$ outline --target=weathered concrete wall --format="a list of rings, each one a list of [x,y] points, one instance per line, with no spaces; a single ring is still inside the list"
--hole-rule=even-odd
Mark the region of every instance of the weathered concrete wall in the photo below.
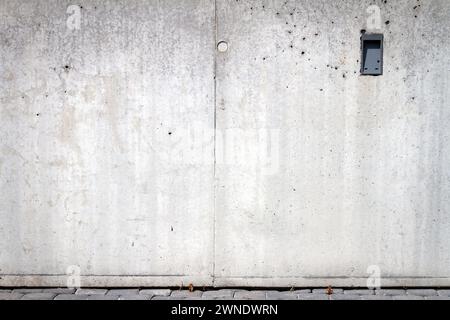
[[[450,285],[450,76],[450,1],[441,0],[360,1],[298,0],[236,1],[214,0],[152,1],[30,1],[0,0],[0,78],[0,186],[0,285],[65,285],[69,266],[79,266],[84,286],[204,285],[295,286],[349,285],[365,287],[370,265],[381,271],[382,285]],[[384,76],[360,77],[360,29],[367,29],[368,7],[375,4],[382,8],[380,30],[385,36]],[[215,43],[220,40],[229,42],[227,52],[216,52]],[[81,7],[79,28],[72,9],[67,7],[75,4]]]
[[[214,59],[215,49],[214,4],[211,0],[173,1],[40,1],[1,0],[1,119],[0,264],[1,284],[65,284],[68,266],[79,266],[86,285],[180,284],[188,281],[205,285],[211,283],[213,249]],[[187,130],[197,125],[212,129],[203,142],[186,138]],[[76,14],[67,7],[76,3],[81,7],[81,26],[76,29]],[[21,275],[37,275],[29,279]],[[128,276],[147,276],[141,279]]]
[[[218,1],[218,37],[230,42],[228,53],[219,56],[217,76],[218,128],[272,129],[272,141],[279,141],[278,156],[255,161],[255,166],[219,167],[217,192],[216,255],[217,284],[250,285],[366,285],[368,266],[380,267],[383,285],[449,284],[450,268],[450,103],[449,98],[450,2],[445,0],[355,1],[325,1]],[[367,8],[374,3],[380,5],[382,18],[381,31],[385,36],[385,69],[382,77],[363,77],[359,75],[360,49],[359,45],[360,29],[366,29]],[[257,134],[240,137],[239,147],[258,145]]]

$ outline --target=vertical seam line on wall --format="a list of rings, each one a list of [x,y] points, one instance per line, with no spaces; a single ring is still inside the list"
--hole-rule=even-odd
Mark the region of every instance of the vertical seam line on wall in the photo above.
[[[212,261],[212,286],[215,287],[215,276],[216,254],[216,196],[217,186],[216,171],[217,161],[216,157],[217,143],[217,86],[217,53],[216,49],[218,33],[217,18],[217,0],[214,0],[214,34],[213,55],[214,73],[213,77],[214,81],[214,130],[213,134],[214,134],[213,167],[213,226]]]

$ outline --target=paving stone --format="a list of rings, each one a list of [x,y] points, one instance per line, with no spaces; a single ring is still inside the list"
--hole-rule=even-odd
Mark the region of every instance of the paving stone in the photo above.
[[[169,296],[155,296],[150,299],[152,300],[176,300],[176,298],[172,298]]]
[[[234,289],[234,295],[238,292],[242,292],[247,293],[245,292],[249,292],[252,290],[242,289]]]
[[[144,290],[140,290],[139,294],[143,295],[154,296],[170,296],[170,295],[172,291],[169,289],[142,289]]]
[[[330,296],[325,294],[322,294],[313,293],[309,294],[299,294],[298,296],[298,300],[330,300]]]
[[[77,289],[67,288],[50,288],[48,289],[43,289],[43,292],[46,293],[64,294],[74,294],[76,290]]]
[[[107,295],[119,296],[124,295],[137,295],[139,294],[139,290],[137,289],[112,289],[107,292]]]
[[[424,300],[424,297],[420,296],[404,295],[400,296],[392,296],[393,300]]]
[[[345,289],[344,292],[344,294],[355,295],[375,295],[375,290],[367,289]]]
[[[108,290],[106,289],[78,289],[77,291],[76,289],[76,294],[83,295],[104,295],[106,294]]]
[[[47,293],[40,292],[36,293],[29,293],[24,295],[21,299],[22,300],[52,300],[55,298],[56,294],[54,293]]]
[[[268,291],[266,294],[266,299],[271,300],[296,300],[298,295],[293,292],[289,291],[282,292],[274,291]]]
[[[17,288],[19,289],[15,289],[11,292],[18,293],[26,294],[31,293],[39,293],[43,292],[43,289],[41,288]]]
[[[407,292],[408,295],[419,296],[437,296],[437,291],[433,289],[408,289]]]
[[[139,300],[150,300],[151,298],[151,296],[146,295],[142,295],[136,294],[138,295],[128,295],[120,296],[118,300],[130,300],[134,301]]]
[[[226,289],[222,289],[222,290],[211,291],[207,291],[203,293],[202,298],[206,300],[223,299],[232,299],[235,291],[233,290]]]
[[[202,291],[197,291],[191,292],[187,290],[179,290],[177,291],[172,291],[170,297],[175,298],[179,298],[179,299],[191,297],[201,297],[203,293]]]
[[[162,296],[156,296],[151,299],[152,300],[167,300],[178,301],[183,300],[187,297],[182,297],[166,296],[168,297]]]
[[[310,289],[299,289],[301,290],[297,290],[291,291],[295,294],[303,294],[312,293],[312,290]]]
[[[313,289],[312,292],[314,294],[328,294],[328,288],[321,288],[317,289]],[[344,290],[342,289],[337,289],[333,288],[333,294],[339,294],[344,292]]]
[[[264,291],[236,291],[234,295],[234,300],[265,300],[266,298],[266,292]]]
[[[234,300],[233,298],[225,297],[217,297],[219,298],[209,299],[210,300],[228,300],[226,301]],[[206,299],[201,299],[204,300]],[[206,300],[208,300],[207,298]]]
[[[54,300],[61,300],[65,301],[72,300],[88,300],[86,299],[90,296],[87,295],[79,294],[60,294],[56,296]]]
[[[0,293],[9,293],[13,290],[10,289],[0,289]]]
[[[400,289],[378,289],[374,292],[378,295],[382,295],[399,296],[406,295],[406,290]]]
[[[104,295],[94,294],[96,295],[92,295],[88,296],[86,300],[118,300],[119,296],[111,295]]]
[[[383,300],[392,300],[392,296],[384,295],[361,295],[360,298],[362,300],[374,300],[378,301]]]
[[[8,293],[6,292],[4,293],[0,293],[0,300],[19,300],[23,295],[23,294],[16,292],[12,292]]]
[[[330,295],[330,300],[360,300],[361,298],[361,296],[360,295],[342,294],[332,294],[334,295]]]
[[[439,296],[450,296],[450,290],[446,289],[448,290],[437,290]]]

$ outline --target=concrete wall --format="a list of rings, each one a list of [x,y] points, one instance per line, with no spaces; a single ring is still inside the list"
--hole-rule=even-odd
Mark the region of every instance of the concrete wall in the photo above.
[[[368,270],[380,270],[384,286],[450,285],[450,83],[450,2],[446,0],[346,1],[312,0],[227,1],[223,0],[112,1],[0,0],[0,125],[0,285],[66,285],[68,272],[81,271],[83,286],[159,286],[187,284],[225,286],[367,286]],[[384,75],[377,78],[359,76],[360,29],[385,33]],[[372,24],[367,8],[375,3],[381,10],[380,25]],[[227,41],[228,51],[216,52],[217,41]]]
[[[2,13],[1,42],[1,125],[0,262],[1,284],[65,284],[67,267],[79,266],[86,285],[180,284],[188,281],[205,285],[211,283],[213,262],[214,126],[214,3],[208,0],[176,1],[81,1],[81,26],[67,19],[77,14],[66,10],[73,1],[1,1],[0,7]],[[196,125],[211,129],[209,137],[200,142],[185,137],[187,129]],[[200,154],[204,162],[196,161]],[[21,275],[35,275],[27,279]]]

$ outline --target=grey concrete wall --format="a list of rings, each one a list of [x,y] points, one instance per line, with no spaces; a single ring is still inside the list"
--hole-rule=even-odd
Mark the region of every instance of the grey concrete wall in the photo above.
[[[368,271],[380,270],[382,286],[450,285],[450,101],[450,38],[450,2],[446,0],[348,1],[310,0],[224,1],[203,0],[163,1],[23,1],[1,0],[0,129],[0,285],[66,285],[68,271],[79,268],[84,286],[154,286],[187,284],[225,286],[367,286]],[[385,34],[384,76],[377,77],[359,76],[361,28]],[[367,8],[375,3],[381,9],[380,24],[372,24]],[[227,41],[228,51],[216,52],[217,41]],[[79,26],[75,9],[71,5],[80,5]]]
[[[214,2],[209,0],[175,1],[31,1],[1,0],[0,4],[1,20],[1,72],[0,247],[0,284],[24,285],[33,284],[56,285],[65,284],[67,268],[79,266],[85,285],[175,285],[192,282],[204,285],[211,283],[213,249],[214,59],[215,49]],[[202,142],[189,138],[186,132],[197,126],[211,129]],[[76,14],[67,8],[74,3],[81,6],[81,25],[76,29]]]

